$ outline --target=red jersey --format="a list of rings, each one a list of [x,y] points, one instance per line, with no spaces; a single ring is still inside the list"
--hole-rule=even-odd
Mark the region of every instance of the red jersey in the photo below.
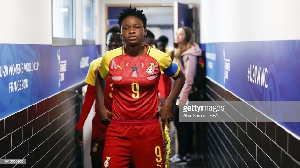
[[[98,65],[100,64],[102,57],[101,57],[92,61],[90,64],[89,70],[85,81],[88,85],[88,87],[85,100],[83,105],[82,110],[77,127],[78,130],[82,130],[84,123],[87,117],[94,102],[95,98],[95,90],[94,85],[95,87],[95,81],[96,73],[98,69]],[[104,96],[105,102],[105,108],[109,111],[111,111],[112,103],[112,90],[113,92],[112,84],[112,80],[111,78],[107,78],[106,82],[105,97]],[[94,118],[95,120],[99,120],[98,115],[99,114],[95,114]],[[96,104],[95,102],[95,110],[97,109]],[[97,127],[96,125],[94,126],[93,124],[93,127]],[[99,122],[99,124],[102,124],[100,121]]]
[[[140,120],[157,118],[158,98],[158,84],[161,71],[162,71],[169,76],[176,77],[179,73],[180,70],[177,64],[172,63],[170,56],[163,52],[152,48],[147,45],[148,49],[147,53],[141,56],[130,56],[126,54],[123,46],[114,50],[106,52],[101,62],[99,69],[101,77],[104,79],[111,75],[114,88],[114,94],[112,110],[112,120]]]

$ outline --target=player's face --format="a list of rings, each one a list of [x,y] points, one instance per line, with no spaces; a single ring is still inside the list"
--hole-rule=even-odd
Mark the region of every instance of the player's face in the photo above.
[[[182,43],[184,40],[186,36],[185,30],[183,28],[179,28],[176,33],[175,36],[174,42],[177,43]]]
[[[149,37],[145,37],[144,40],[144,44],[148,44],[149,46],[153,47],[153,46],[155,43],[155,39]]]
[[[165,52],[166,44],[162,42],[157,42],[157,49],[161,51]]]
[[[146,30],[143,26],[142,20],[137,17],[133,16],[127,16],[123,21],[121,25],[121,29],[123,41],[125,44],[126,45],[142,45],[144,38],[144,37],[146,34]]]
[[[123,44],[122,40],[121,35],[120,33],[112,32],[108,34],[107,37],[106,46],[107,44],[108,51],[122,46]]]

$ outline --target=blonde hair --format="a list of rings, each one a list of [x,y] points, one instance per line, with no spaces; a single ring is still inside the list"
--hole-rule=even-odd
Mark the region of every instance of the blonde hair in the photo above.
[[[179,27],[181,28],[185,31],[185,35],[186,35],[184,40],[182,41],[184,42],[178,43],[178,47],[174,50],[174,58],[178,60],[182,53],[191,48],[192,44],[194,43],[193,34],[193,30],[191,28],[184,26],[183,27]]]

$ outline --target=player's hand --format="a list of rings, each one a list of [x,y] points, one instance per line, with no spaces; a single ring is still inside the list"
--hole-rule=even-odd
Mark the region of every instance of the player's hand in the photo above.
[[[159,105],[162,106],[165,102],[166,98],[160,97],[159,100]]]
[[[159,112],[160,118],[161,116],[162,127],[164,128],[167,123],[168,126],[170,122],[173,121],[172,105],[173,104],[164,103],[162,107]]]
[[[83,139],[82,141],[83,138],[82,139],[83,136],[83,131],[81,130],[77,130],[76,128],[75,137],[75,142],[78,146],[82,146],[83,142]]]
[[[105,109],[101,110],[99,113],[98,111],[99,117],[100,122],[107,126],[110,124],[112,116],[112,113]]]

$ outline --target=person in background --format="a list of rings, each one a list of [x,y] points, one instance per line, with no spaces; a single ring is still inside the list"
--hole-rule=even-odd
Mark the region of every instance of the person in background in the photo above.
[[[82,130],[86,119],[90,111],[95,99],[95,88],[94,86],[95,82],[95,78],[97,70],[97,66],[100,64],[102,57],[96,59],[91,62],[87,76],[85,81],[87,84],[87,90],[79,121],[76,128],[75,140],[77,145],[82,146],[83,142],[83,132]],[[93,168],[102,168],[102,156],[103,152],[105,135],[107,126],[101,123],[99,119],[98,115],[94,115],[92,122],[92,126],[91,145],[90,154]],[[120,33],[120,29],[119,26],[114,26],[109,29],[106,33],[106,45],[108,50],[112,50],[119,47],[123,45]],[[106,82],[107,86],[105,92],[105,104],[107,109],[111,109],[112,103],[112,87],[111,83],[112,83],[109,77]]]
[[[122,37],[124,46],[115,50],[106,52],[100,64],[95,84],[96,92],[97,110],[101,122],[108,125],[103,156],[104,161],[103,166],[113,168],[124,168],[132,165],[137,168],[144,168],[165,167],[164,162],[164,147],[162,135],[162,128],[173,119],[172,110],[172,106],[179,94],[181,89],[184,84],[185,78],[177,64],[173,63],[170,57],[163,52],[143,44],[144,37],[147,33],[146,24],[147,19],[142,10],[138,10],[130,6],[122,11],[119,16],[118,22],[121,28]],[[159,122],[159,118],[157,114],[158,100],[158,91],[157,87],[161,70],[175,80],[172,91],[159,112],[162,124]],[[103,99],[105,80],[109,76],[113,78],[114,92],[113,105],[111,110],[105,108]]]
[[[159,97],[160,105],[163,105],[171,90],[172,84],[172,79],[167,75],[163,73],[162,73],[160,77],[159,84],[158,83]],[[157,49],[163,52],[164,52],[170,56],[171,56],[171,51],[167,50],[166,45],[167,47],[168,41],[168,37],[167,37],[163,35],[159,37],[157,41]]]
[[[178,147],[178,154],[175,154],[169,161],[172,163],[185,163],[190,160],[189,152],[191,152],[193,143],[193,122],[179,122],[179,110],[178,105],[184,103],[188,100],[190,95],[195,91],[193,86],[194,80],[195,74],[196,76],[197,56],[201,55],[202,51],[198,45],[194,42],[193,37],[193,30],[188,27],[182,27],[177,30],[174,41],[175,44],[174,57],[173,61],[177,63],[182,70],[185,76],[186,76],[185,83],[180,93],[178,98],[179,102],[175,108],[175,118],[174,123],[177,131]]]
[[[147,44],[153,48],[156,48],[155,40],[155,36],[152,31],[151,32],[148,28],[147,30],[147,33],[145,37],[144,38],[143,45],[146,45]]]
[[[172,52],[173,51],[171,51],[166,48],[168,44],[168,37],[164,35],[163,35],[159,37],[156,42],[157,48],[158,49],[166,53],[171,56]]]

